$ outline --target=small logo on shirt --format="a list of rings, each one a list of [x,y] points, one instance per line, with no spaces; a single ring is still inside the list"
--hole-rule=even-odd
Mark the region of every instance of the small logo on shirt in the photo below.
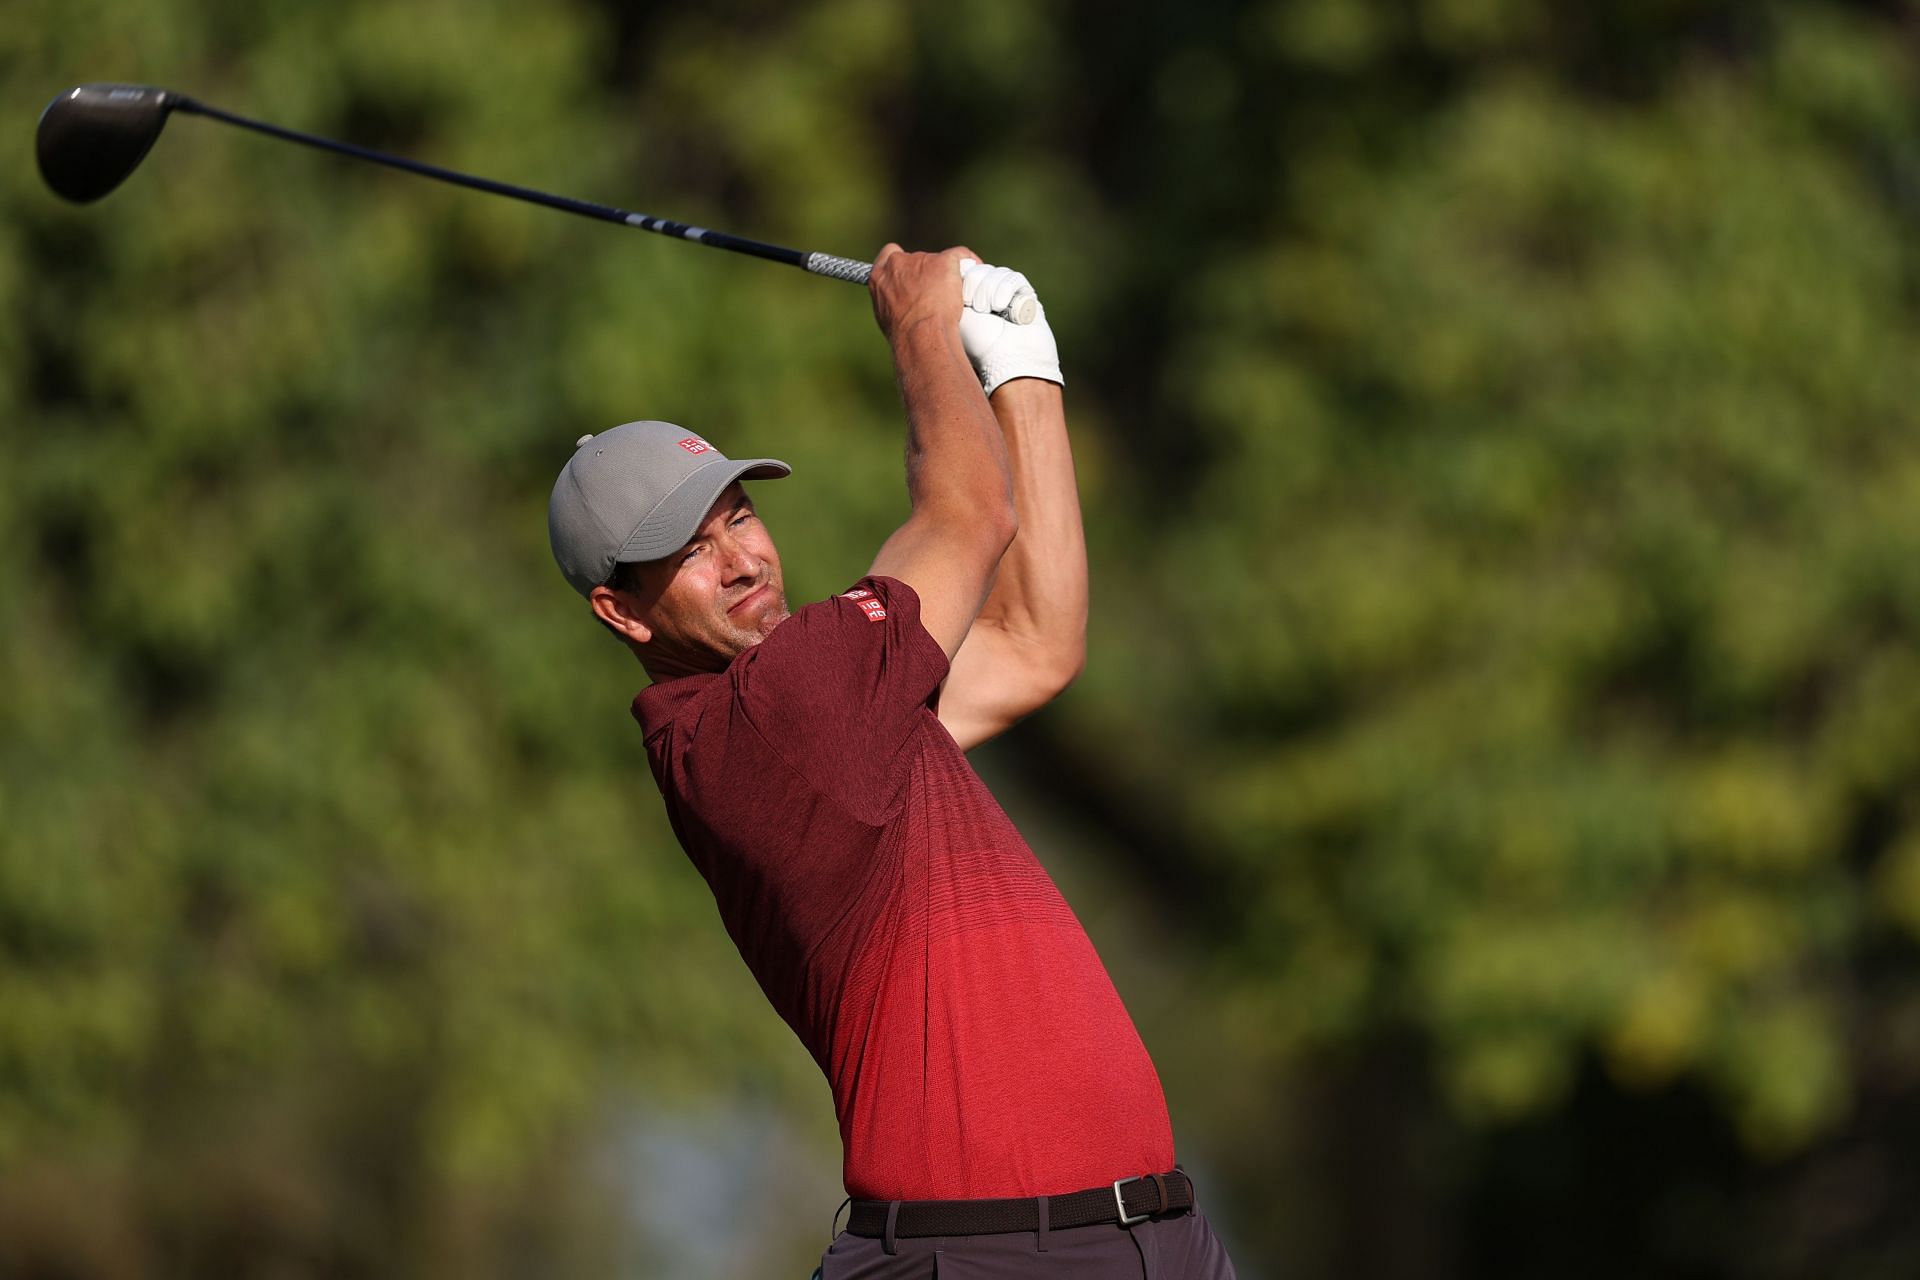
[[[697,455],[712,451],[712,447],[702,440],[696,437],[687,437],[677,442],[680,447],[690,453]]]
[[[842,594],[842,598],[855,602],[866,614],[870,621],[877,622],[884,621],[887,616],[884,606],[880,600],[873,598],[873,593],[866,589],[855,589]]]

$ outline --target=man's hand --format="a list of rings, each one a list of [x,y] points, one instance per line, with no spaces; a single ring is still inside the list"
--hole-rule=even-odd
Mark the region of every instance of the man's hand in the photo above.
[[[969,360],[989,397],[1003,384],[1017,378],[1038,378],[1063,386],[1056,343],[1042,307],[1036,299],[1034,320],[1027,324],[1015,324],[995,314],[1005,310],[1018,292],[1031,290],[1026,277],[1019,272],[966,259],[962,263],[962,296],[964,308],[960,318],[960,334]]]
[[[957,247],[938,253],[907,253],[896,244],[887,243],[876,256],[869,284],[876,319],[883,334],[896,347],[916,327],[925,323],[958,325],[965,305],[960,264],[974,259],[970,250]]]

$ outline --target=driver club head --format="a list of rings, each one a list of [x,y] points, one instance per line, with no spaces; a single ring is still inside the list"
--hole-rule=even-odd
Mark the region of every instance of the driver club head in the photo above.
[[[90,83],[63,92],[48,104],[37,125],[36,150],[38,165],[48,186],[65,199],[79,203],[92,202],[111,192],[139,165],[161,132],[169,112],[184,100],[167,90],[148,86]]]

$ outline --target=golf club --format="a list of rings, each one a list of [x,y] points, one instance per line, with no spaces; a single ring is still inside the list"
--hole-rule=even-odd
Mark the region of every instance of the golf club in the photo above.
[[[114,190],[144,160],[172,111],[200,115],[270,136],[395,168],[433,179],[797,267],[814,274],[866,286],[872,269],[871,263],[820,253],[787,248],[708,229],[467,174],[233,114],[172,91],[151,86],[87,84],[63,92],[48,104],[37,125],[36,152],[42,176],[53,191],[76,204],[94,201]],[[1037,302],[1031,290],[1022,290],[999,316],[1024,325],[1033,321]]]

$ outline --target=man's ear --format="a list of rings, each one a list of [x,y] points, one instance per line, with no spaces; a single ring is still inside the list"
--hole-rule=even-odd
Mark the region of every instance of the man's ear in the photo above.
[[[614,632],[632,643],[643,645],[651,641],[652,631],[638,610],[637,601],[629,594],[601,584],[593,588],[589,596],[591,606],[597,617]]]

